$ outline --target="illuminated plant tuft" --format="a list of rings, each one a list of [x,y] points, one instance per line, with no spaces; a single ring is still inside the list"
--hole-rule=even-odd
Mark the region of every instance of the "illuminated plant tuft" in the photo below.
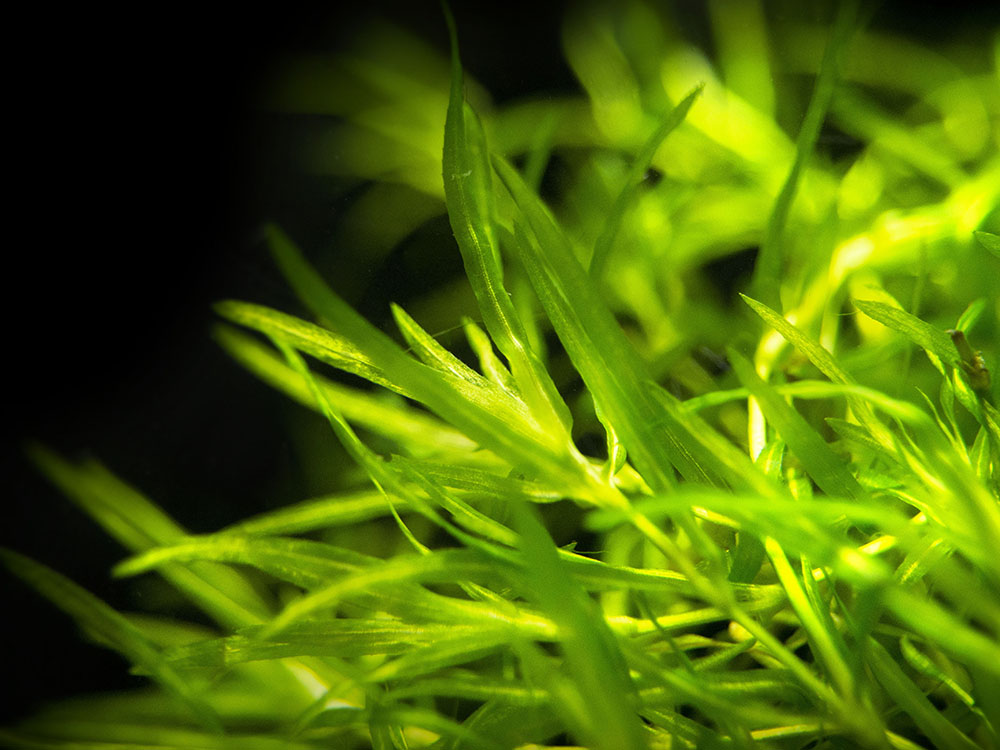
[[[38,561],[2,549],[3,566],[67,613],[96,641],[123,654],[150,685],[131,694],[89,697],[57,704],[0,732],[0,745],[22,748],[532,748],[566,744],[595,748],[1000,748],[1000,421],[989,371],[1000,347],[1000,32],[987,55],[970,43],[954,58],[865,27],[854,3],[841,3],[831,24],[767,17],[760,2],[710,5],[716,60],[710,61],[652,4],[612,4],[569,17],[562,44],[586,96],[523,101],[496,108],[463,75],[453,23],[450,83],[442,60],[399,31],[376,28],[359,49],[328,62],[291,64],[270,103],[286,113],[336,112],[331,131],[308,149],[312,168],[366,185],[344,219],[358,245],[388,249],[446,210],[472,294],[430,288],[409,311],[391,306],[398,336],[375,327],[346,303],[282,229],[266,229],[277,267],[308,311],[309,320],[241,300],[219,303],[218,342],[245,368],[323,418],[360,472],[343,480],[351,488],[243,520],[212,534],[190,535],[148,499],[96,463],[75,464],[40,446],[30,451],[40,470],[129,551],[115,576],[154,572],[201,610],[212,626],[116,611]],[[538,190],[551,163],[559,163],[558,189],[544,202]],[[432,332],[459,326],[466,338],[447,347]]]

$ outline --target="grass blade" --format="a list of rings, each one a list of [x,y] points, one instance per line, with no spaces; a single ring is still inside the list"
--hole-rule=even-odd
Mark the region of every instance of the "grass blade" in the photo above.
[[[995,256],[1000,258],[1000,235],[995,234],[983,231],[975,231],[974,235],[980,245]]]
[[[819,435],[794,408],[789,405],[779,394],[757,375],[751,363],[734,350],[729,350],[729,360],[740,380],[757,400],[769,422],[773,424],[779,435],[800,460],[808,473],[824,491],[833,496],[859,499],[863,494],[863,490],[840,457],[836,455]]]
[[[466,273],[475,295],[487,330],[510,364],[512,373],[521,388],[521,394],[540,422],[555,431],[569,430],[570,413],[543,365],[529,346],[526,332],[504,286],[501,258],[494,223],[492,172],[484,133],[475,112],[466,104],[462,90],[463,76],[454,21],[450,13],[446,10],[451,48],[451,87],[445,130],[443,158],[444,187],[449,219],[464,262]]]
[[[938,711],[906,674],[896,661],[880,643],[873,639],[868,642],[869,662],[879,682],[886,691],[914,720],[920,728],[937,747],[949,750],[973,750],[980,746],[961,732]]]
[[[502,159],[496,158],[493,165],[513,197],[532,232],[521,231],[515,241],[520,257],[555,329],[603,414],[611,423],[642,474],[657,489],[674,485],[673,466],[690,481],[716,483],[720,481],[695,458],[681,437],[670,430],[670,419],[652,396],[645,364],[625,337],[575,256],[567,239],[539,199],[533,195],[518,173]]]
[[[477,445],[464,435],[425,412],[413,409],[400,399],[380,398],[368,392],[339,384],[315,373],[314,378],[325,398],[339,410],[351,422],[391,439],[412,455],[471,453]],[[308,386],[302,379],[273,348],[235,330],[220,325],[215,332],[215,339],[232,357],[257,377],[307,407],[318,411],[319,407]]]
[[[362,360],[383,381],[389,381],[384,373],[392,373],[391,381],[399,391],[421,402],[471,438],[529,473],[559,478],[576,491],[582,491],[581,469],[575,450],[561,429],[553,433],[552,422],[539,423],[523,402],[497,390],[478,388],[462,378],[453,377],[422,364],[407,355],[390,338],[366,321],[330,290],[289,239],[276,228],[270,228],[270,236],[274,253],[285,273],[304,299],[322,319],[326,320],[342,335],[334,337],[327,334],[322,343],[340,347],[345,340],[350,351],[363,352]],[[301,345],[300,331],[306,330],[316,337],[323,330],[304,323],[283,321],[285,328],[275,328],[264,318],[265,331],[309,353],[314,353]]]
[[[49,479],[127,549],[135,553],[174,543],[186,537],[188,533],[151,501],[95,462],[75,466],[39,444],[29,448],[29,456]],[[197,564],[192,566],[171,566],[160,569],[164,578],[219,622],[232,628],[260,622],[271,616],[269,607],[240,573],[227,567],[213,564]]]
[[[94,635],[103,643],[121,654],[135,666],[149,674],[168,692],[184,704],[204,727],[221,733],[223,727],[217,715],[186,681],[181,678],[143,634],[122,615],[71,581],[43,565],[13,551],[0,548],[0,564],[34,589],[45,598],[74,619],[80,626]]]
[[[573,682],[573,693],[557,696],[567,704],[567,713],[580,722],[572,731],[597,750],[638,750],[647,746],[636,712],[636,699],[624,660],[612,633],[594,611],[594,605],[583,590],[565,573],[555,545],[530,506],[521,505],[517,510],[517,525],[522,541],[526,566],[515,582],[525,588],[528,595],[551,616],[559,631],[566,669]],[[578,710],[580,705],[586,707],[582,713]]]
[[[793,325],[784,317],[766,305],[744,294],[740,294],[742,300],[769,325],[773,328],[824,374],[833,381],[844,385],[855,386],[857,382],[837,362],[832,354],[815,341]],[[894,441],[885,426],[878,420],[869,404],[863,399],[848,393],[847,398],[852,411],[858,419],[869,431],[875,440],[889,449],[894,445]]]
[[[298,349],[336,368],[356,375],[405,396],[413,397],[412,390],[398,380],[395,370],[387,369],[385,361],[370,353],[375,348],[377,340],[379,349],[393,351],[396,345],[374,326],[369,327],[375,338],[367,339],[368,324],[352,326],[364,330],[365,334],[359,339],[352,339],[348,336],[337,334],[325,328],[263,306],[237,301],[226,301],[217,304],[215,308],[217,313],[232,322],[286,342]],[[365,347],[357,346],[354,341],[365,341]]]
[[[617,235],[629,204],[636,190],[650,166],[659,147],[670,133],[682,124],[688,112],[704,88],[704,84],[700,84],[678,103],[646,141],[636,156],[625,178],[623,186],[606,217],[603,228],[595,244],[589,267],[589,273],[593,279],[600,280],[605,272]]]
[[[863,313],[886,326],[903,334],[912,341],[947,364],[957,367],[961,358],[955,345],[946,332],[928,324],[919,318],[903,310],[880,302],[857,299],[853,302]]]
[[[801,180],[801,175],[813,151],[836,87],[841,61],[855,26],[858,9],[858,0],[847,0],[839,4],[835,23],[824,53],[811,98],[796,141],[795,156],[787,177],[775,201],[766,229],[754,270],[751,285],[757,296],[773,307],[780,306],[779,281],[781,275],[783,259],[782,241],[789,214]]]

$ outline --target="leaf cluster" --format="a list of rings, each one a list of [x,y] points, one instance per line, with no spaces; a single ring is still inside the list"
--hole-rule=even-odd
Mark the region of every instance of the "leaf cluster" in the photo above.
[[[351,168],[382,196],[431,202],[447,214],[476,305],[476,320],[453,313],[468,342],[462,352],[447,349],[413,312],[393,305],[394,336],[368,322],[340,297],[283,229],[266,229],[276,265],[308,312],[309,320],[245,301],[222,301],[217,340],[243,367],[322,418],[361,473],[351,488],[243,520],[208,535],[191,535],[149,499],[96,463],[73,463],[37,445],[30,453],[40,469],[129,552],[114,576],[156,575],[205,613],[209,625],[116,611],[60,574],[14,551],[0,550],[3,566],[77,621],[91,639],[122,654],[150,686],[133,694],[84,698],[52,707],[0,733],[0,744],[20,748],[526,748],[570,743],[600,750],[651,748],[1000,747],[1000,420],[988,367],[997,357],[1000,309],[997,221],[1000,198],[1000,93],[996,69],[961,69],[943,57],[868,29],[856,4],[847,2],[829,26],[766,18],[760,3],[710,13],[719,58],[712,64],[650,5],[578,12],[566,24],[564,48],[587,96],[571,100],[517,103],[499,111],[470,105],[453,23],[448,82],[411,80],[434,65],[394,66],[390,56],[336,62],[392,105],[374,121],[362,98],[343,102],[336,138],[361,150]],[[737,297],[714,285],[708,270],[751,243],[760,249]],[[421,128],[399,124],[426,104],[444,132],[443,157],[428,167]],[[558,158],[572,167],[565,193],[547,202],[537,188],[546,164]],[[824,123],[856,138],[858,152],[838,159],[822,148]],[[810,90],[783,103],[776,81],[805,76]],[[890,113],[871,96],[883,88],[911,103]],[[375,134],[400,147],[386,151],[360,148]],[[788,132],[781,106],[803,113],[801,126]],[[890,79],[885,58],[920,71]],[[448,296],[431,289],[428,304],[442,308]],[[436,91],[426,103],[413,90]]]

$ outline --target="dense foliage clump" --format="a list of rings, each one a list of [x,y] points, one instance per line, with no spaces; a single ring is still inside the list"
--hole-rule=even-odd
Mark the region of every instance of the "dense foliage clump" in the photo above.
[[[220,302],[217,340],[241,365],[325,419],[353,464],[335,492],[200,535],[190,535],[150,500],[96,463],[74,464],[39,446],[31,453],[41,470],[130,552],[114,575],[156,574],[201,609],[212,626],[116,611],[53,570],[12,550],[0,550],[5,567],[77,620],[89,637],[123,654],[150,685],[132,694],[88,697],[57,705],[0,732],[0,745],[30,748],[519,748],[569,744],[593,748],[1000,748],[1000,420],[989,370],[1000,347],[1000,29],[987,50],[970,42],[935,52],[867,27],[852,3],[840,3],[830,23],[766,14],[760,2],[712,5],[713,60],[650,4],[628,3],[576,13],[564,24],[563,47],[584,94],[490,105],[488,95],[464,79],[453,27],[451,63],[398,30],[375,28],[354,53],[289,63],[270,103],[289,117],[327,115],[328,131],[302,148],[310,167],[356,185],[342,237],[384,253],[445,212],[468,283],[424,289],[406,309],[392,305],[392,335],[360,316],[323,278],[337,276],[338,255],[304,252],[276,225],[266,230],[276,265],[305,307],[298,316],[245,301]]]

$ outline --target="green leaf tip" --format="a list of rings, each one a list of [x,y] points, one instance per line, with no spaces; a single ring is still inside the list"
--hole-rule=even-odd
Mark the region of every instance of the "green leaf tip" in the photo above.
[[[166,662],[158,649],[130,620],[68,578],[31,558],[4,547],[0,547],[0,565],[32,588],[39,594],[72,618],[83,628],[96,635],[103,644],[116,651],[153,678],[168,692],[184,704],[206,729],[221,733],[222,725],[218,716],[191,685]]]
[[[672,132],[684,122],[691,108],[704,89],[706,83],[700,82],[673,109],[649,137],[637,154],[627,174],[623,186],[609,212],[603,229],[595,244],[589,268],[590,275],[595,279],[600,279],[605,271],[618,232],[636,188],[640,185],[643,177],[649,168],[658,149]]]
[[[904,335],[912,341],[947,364],[957,367],[961,360],[958,349],[948,333],[899,308],[878,301],[857,299],[853,301],[857,308],[867,316]]]
[[[975,231],[974,235],[979,244],[996,257],[1000,258],[1000,235],[984,231]]]

